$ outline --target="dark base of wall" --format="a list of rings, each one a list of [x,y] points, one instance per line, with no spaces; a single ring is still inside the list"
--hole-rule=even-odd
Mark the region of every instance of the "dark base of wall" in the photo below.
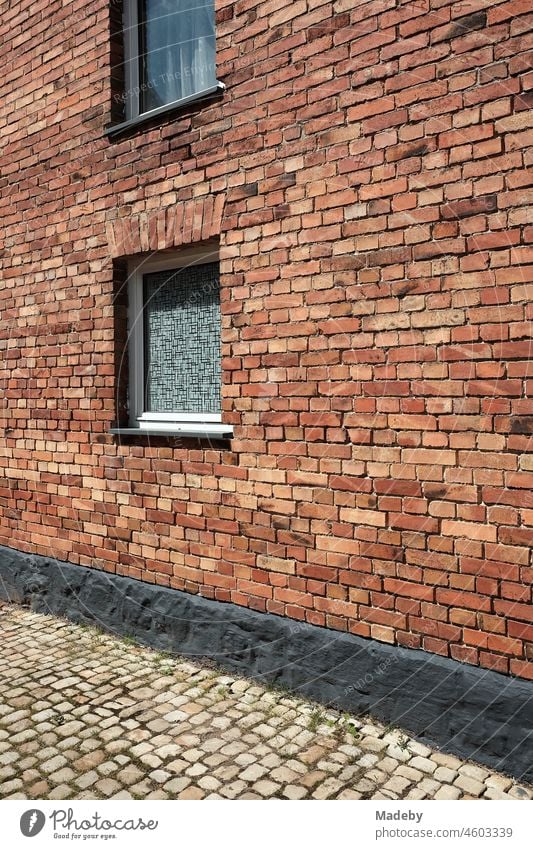
[[[279,685],[307,697],[357,714],[366,712],[383,721],[404,727],[423,741],[465,758],[471,758],[523,780],[533,782],[533,755],[531,743],[533,685],[526,681],[470,666],[417,650],[400,648],[266,614],[94,570],[0,547],[0,599],[31,606],[34,611],[59,615],[76,622],[93,623],[112,633],[132,636],[149,646],[191,658],[206,658],[227,670]]]

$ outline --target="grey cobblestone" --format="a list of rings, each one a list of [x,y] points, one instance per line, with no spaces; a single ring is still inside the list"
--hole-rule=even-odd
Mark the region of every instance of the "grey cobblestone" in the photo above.
[[[367,717],[359,719],[194,664],[180,658],[164,656],[112,636],[12,606],[0,606],[0,798],[37,799],[347,799],[533,799],[532,789],[488,769],[433,750],[398,729],[389,729]]]

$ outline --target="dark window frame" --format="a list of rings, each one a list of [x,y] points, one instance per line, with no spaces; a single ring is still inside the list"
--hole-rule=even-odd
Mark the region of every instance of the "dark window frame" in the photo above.
[[[141,111],[141,96],[140,65],[141,51],[139,35],[139,0],[122,0],[122,15],[117,12],[119,4],[112,4],[111,29],[112,82],[113,101],[111,109],[112,125],[105,130],[105,135],[110,136],[118,135],[138,126],[188,106],[220,95],[225,89],[225,85],[217,79],[213,85],[205,89],[146,111]]]

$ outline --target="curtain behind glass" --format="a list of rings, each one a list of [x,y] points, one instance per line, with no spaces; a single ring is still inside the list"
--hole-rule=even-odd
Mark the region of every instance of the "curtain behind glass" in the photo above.
[[[215,62],[215,39],[214,0],[139,0],[141,91],[141,112],[145,112],[210,88],[216,83]]]

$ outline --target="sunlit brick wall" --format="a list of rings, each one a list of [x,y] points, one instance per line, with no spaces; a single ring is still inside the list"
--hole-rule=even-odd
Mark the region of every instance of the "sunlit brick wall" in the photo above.
[[[0,217],[0,508],[0,543],[384,641],[423,649],[508,673],[533,677],[530,543],[533,535],[530,375],[531,167],[531,18],[526,0],[373,0],[363,3],[352,0],[217,0],[218,76],[227,86],[225,95],[112,140],[103,135],[117,109],[116,3],[1,0],[0,5]],[[220,235],[225,421],[234,425],[235,439],[220,449],[193,441],[121,440],[107,433],[119,416],[124,340],[123,257],[202,241]]]

